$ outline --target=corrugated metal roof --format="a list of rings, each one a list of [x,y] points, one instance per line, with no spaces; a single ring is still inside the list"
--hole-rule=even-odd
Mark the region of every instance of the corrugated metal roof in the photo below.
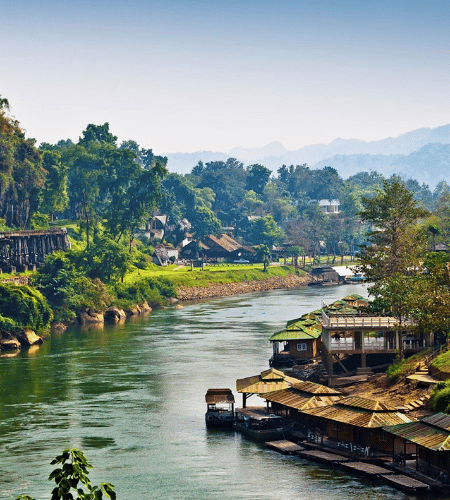
[[[422,418],[421,421],[435,426],[450,432],[450,415],[443,413],[438,413]]]
[[[292,388],[289,388],[284,390],[278,391],[264,395],[264,398],[269,401],[280,404],[287,407],[299,410],[329,406],[337,403],[342,397],[338,395],[330,396],[321,396],[299,391]]]
[[[383,427],[387,425],[393,425],[411,421],[405,415],[398,412],[375,412],[369,411],[359,408],[343,406],[339,403],[334,406],[303,410],[303,413],[333,421],[348,424],[356,427],[369,428],[374,428]]]
[[[263,394],[280,390],[285,389],[292,386],[292,385],[300,382],[300,380],[292,377],[287,376],[282,372],[273,368],[262,372],[260,375],[258,375],[236,380],[236,388],[238,392],[242,393]]]
[[[286,379],[286,375],[282,371],[272,368],[261,372],[260,377],[261,379],[266,380],[284,380],[285,377]]]
[[[319,395],[341,395],[340,391],[323,385],[308,381],[301,381],[298,383],[292,385],[294,389],[308,393]]]
[[[450,450],[450,432],[437,428],[422,421],[416,421],[407,423],[383,427],[384,430],[389,433],[407,440],[425,448],[435,451],[446,451]]]
[[[376,400],[369,399],[356,396],[348,396],[339,403],[342,405],[357,408],[363,409],[376,412],[377,411],[394,411],[397,409],[385,403],[380,402]]]
[[[208,389],[205,398],[206,403],[210,404],[219,403],[234,403],[235,401],[234,396],[231,389],[225,388],[216,388],[214,389]]]
[[[321,334],[321,330],[315,329],[309,329],[307,330],[283,330],[272,335],[269,340],[272,341],[295,340],[308,340],[317,339]]]

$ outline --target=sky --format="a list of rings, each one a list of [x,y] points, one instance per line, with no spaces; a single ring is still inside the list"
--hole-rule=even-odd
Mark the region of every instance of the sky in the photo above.
[[[41,142],[55,143],[61,139],[77,141],[88,124],[110,123],[110,129],[121,141],[131,139],[159,154],[205,150],[226,152],[234,147],[260,147],[277,140],[291,150],[311,144],[328,143],[337,138],[354,138],[370,141],[401,134],[419,128],[450,124],[450,1],[358,0],[193,0],[73,0],[67,3],[56,0],[17,0],[2,3],[0,11],[0,95],[9,100],[12,115],[19,120],[27,135]]]

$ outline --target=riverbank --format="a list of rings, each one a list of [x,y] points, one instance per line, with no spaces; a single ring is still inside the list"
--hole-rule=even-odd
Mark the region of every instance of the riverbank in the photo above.
[[[289,289],[307,285],[312,279],[308,276],[298,276],[294,274],[286,276],[272,276],[265,280],[254,280],[229,283],[211,283],[205,287],[179,286],[177,289],[178,300],[183,301],[206,299],[211,298],[249,293],[260,292],[279,289]]]

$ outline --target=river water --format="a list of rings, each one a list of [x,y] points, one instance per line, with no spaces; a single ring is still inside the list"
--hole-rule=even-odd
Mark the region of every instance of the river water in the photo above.
[[[119,326],[106,326],[102,329],[72,329],[49,339],[39,349],[0,359],[0,499],[11,499],[20,494],[30,494],[39,500],[49,499],[52,486],[47,478],[52,469],[48,462],[66,447],[75,447],[83,450],[94,467],[90,475],[93,483],[113,482],[120,500],[173,499],[235,499],[334,500],[353,499],[402,500],[410,497],[383,485],[375,485],[341,471],[296,458],[282,456],[244,438],[232,431],[207,431],[204,422],[204,394],[209,387],[231,387],[239,405],[243,404],[235,389],[235,379],[257,374],[267,368],[272,349],[267,337],[284,326],[287,320],[321,307],[323,301],[330,302],[351,293],[367,294],[363,284],[328,288],[311,287],[222,298],[185,305],[182,309],[168,308]]]

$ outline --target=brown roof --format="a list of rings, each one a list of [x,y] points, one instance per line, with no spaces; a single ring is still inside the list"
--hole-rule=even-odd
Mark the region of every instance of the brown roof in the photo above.
[[[216,388],[212,389],[208,389],[205,398],[206,403],[210,404],[217,403],[234,403],[235,401],[231,389],[225,388]]]
[[[385,403],[380,402],[376,400],[364,398],[356,396],[348,396],[339,403],[349,407],[358,408],[375,412],[382,411],[395,411],[395,408]]]
[[[358,427],[369,428],[374,428],[403,423],[410,422],[410,419],[400,412],[386,412],[378,411],[376,412],[364,410],[359,408],[343,406],[340,402],[334,406],[331,406],[301,410],[303,413],[329,420],[347,424]]]
[[[422,418],[421,421],[439,428],[450,432],[450,415],[443,413],[438,413]]]
[[[264,395],[263,397],[267,400],[273,403],[277,403],[287,407],[299,410],[310,408],[315,408],[334,405],[343,397],[338,395],[328,396],[321,396],[299,391],[293,388],[289,388],[287,389],[278,391]]]
[[[418,421],[383,427],[384,430],[389,433],[414,443],[425,448],[436,451],[446,451],[450,450],[450,432],[443,429],[437,428],[424,422],[423,418],[422,421]]]
[[[241,393],[264,394],[288,388],[297,383],[302,382],[298,379],[287,376],[281,371],[272,368],[262,372],[260,375],[253,376],[236,380],[236,390]]]
[[[319,384],[307,381],[301,381],[291,386],[295,389],[300,391],[317,395],[342,395],[338,390]]]
[[[211,240],[215,244],[221,247],[228,252],[232,252],[242,248],[242,245],[226,234],[224,234],[217,236],[211,234],[205,237],[206,240]]]

